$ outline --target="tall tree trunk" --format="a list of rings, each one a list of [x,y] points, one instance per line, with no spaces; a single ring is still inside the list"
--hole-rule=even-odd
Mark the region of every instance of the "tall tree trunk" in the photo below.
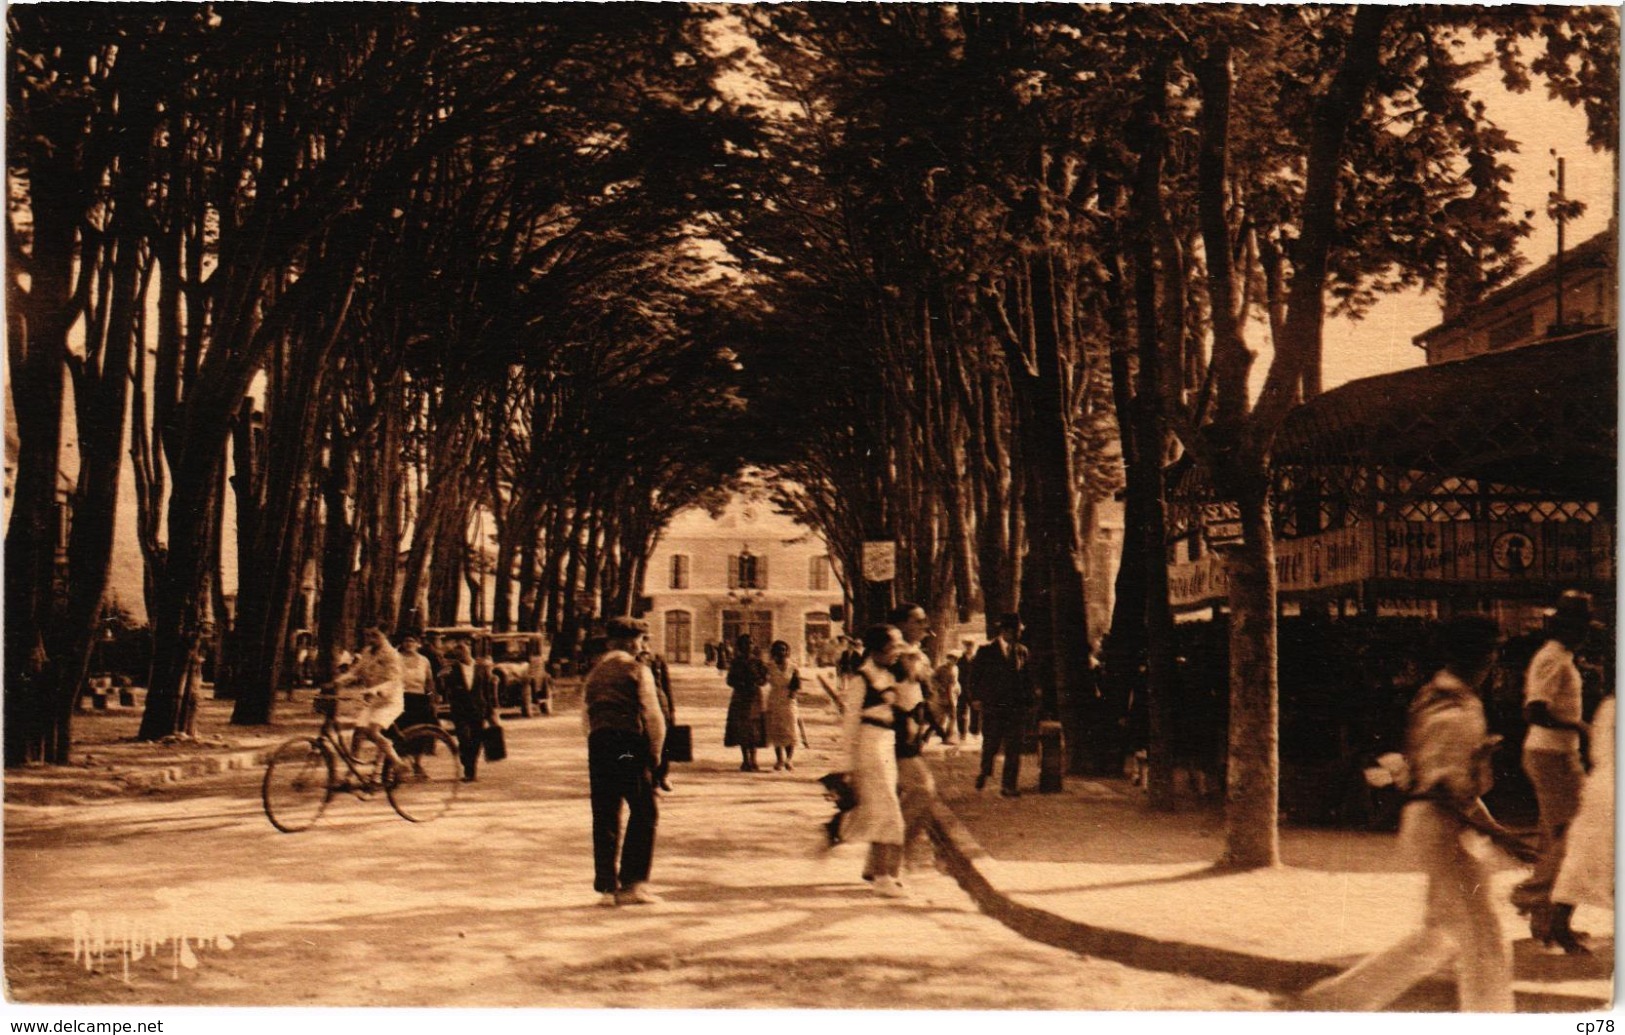
[[[1240,505],[1243,542],[1226,552],[1230,616],[1229,640],[1231,701],[1228,738],[1227,813],[1226,847],[1221,866],[1245,868],[1275,865],[1279,860],[1278,825],[1279,763],[1278,737],[1279,707],[1277,656],[1276,579],[1268,464],[1255,462],[1249,467],[1240,467],[1224,480],[1223,490]]]
[[[78,171],[69,163],[41,162],[31,176],[33,233],[29,291],[19,291],[14,273],[8,272],[8,349],[10,384],[17,424],[18,450],[11,516],[5,539],[5,764],[11,766],[30,761],[56,761],[55,746],[65,737],[57,730],[67,714],[57,699],[60,683],[56,670],[67,660],[54,656],[56,556],[59,545],[57,490],[60,473],[64,367],[68,354],[67,335],[75,316],[73,270],[78,212],[76,186]]]

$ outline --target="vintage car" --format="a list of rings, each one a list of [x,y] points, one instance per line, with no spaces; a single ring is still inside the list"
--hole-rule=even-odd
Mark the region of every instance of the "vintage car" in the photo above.
[[[490,654],[498,680],[498,697],[504,707],[518,706],[522,715],[528,717],[538,712],[546,716],[552,712],[551,678],[546,667],[548,647],[545,637],[537,632],[492,633],[489,637]]]
[[[461,625],[425,628],[424,633],[429,645],[444,657],[451,644],[460,640],[469,642],[474,656],[491,662],[496,680],[499,708],[517,708],[523,717],[552,714],[551,681],[545,666],[547,646],[545,635],[533,632],[493,633],[484,626]]]

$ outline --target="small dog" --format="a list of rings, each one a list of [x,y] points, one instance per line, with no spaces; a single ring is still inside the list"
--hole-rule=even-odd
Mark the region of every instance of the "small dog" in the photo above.
[[[824,787],[824,797],[835,805],[837,813],[827,821],[825,828],[829,846],[834,846],[842,843],[841,826],[843,817],[858,805],[858,799],[846,773],[831,773],[819,778],[818,783]]]

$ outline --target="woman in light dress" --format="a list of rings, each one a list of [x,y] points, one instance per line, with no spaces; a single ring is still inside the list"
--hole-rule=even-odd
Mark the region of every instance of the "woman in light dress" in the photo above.
[[[1591,721],[1590,757],[1593,767],[1583,783],[1579,808],[1568,829],[1566,854],[1551,894],[1554,907],[1563,911],[1563,928],[1567,929],[1568,917],[1579,904],[1596,905],[1612,912],[1614,905],[1615,699],[1611,694],[1599,704]],[[1570,932],[1574,947],[1564,947],[1571,952],[1589,953],[1583,944],[1584,932]]]
[[[769,661],[767,665],[768,685],[766,713],[766,726],[767,740],[775,752],[775,770],[793,770],[793,756],[799,733],[799,715],[797,697],[801,687],[801,677],[798,669],[790,660],[790,645],[779,639],[772,644]]]
[[[876,850],[870,853],[869,871],[864,874],[878,895],[901,898],[905,893],[900,877],[903,859],[904,821],[897,789],[898,773],[896,757],[897,681],[890,671],[906,647],[902,634],[895,626],[881,625],[868,628],[863,637],[864,655],[853,682],[850,715],[855,715],[853,735],[849,737],[850,765],[858,806],[846,816],[842,829],[842,841],[868,841]]]

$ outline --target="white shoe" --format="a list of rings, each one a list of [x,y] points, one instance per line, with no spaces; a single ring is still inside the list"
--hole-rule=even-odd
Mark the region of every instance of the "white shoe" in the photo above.
[[[900,879],[894,877],[888,878],[882,877],[875,879],[872,886],[875,893],[881,896],[891,898],[902,898],[907,897],[908,893]]]
[[[664,900],[650,891],[645,883],[640,882],[625,888],[614,896],[617,904],[622,905],[661,904]]]

